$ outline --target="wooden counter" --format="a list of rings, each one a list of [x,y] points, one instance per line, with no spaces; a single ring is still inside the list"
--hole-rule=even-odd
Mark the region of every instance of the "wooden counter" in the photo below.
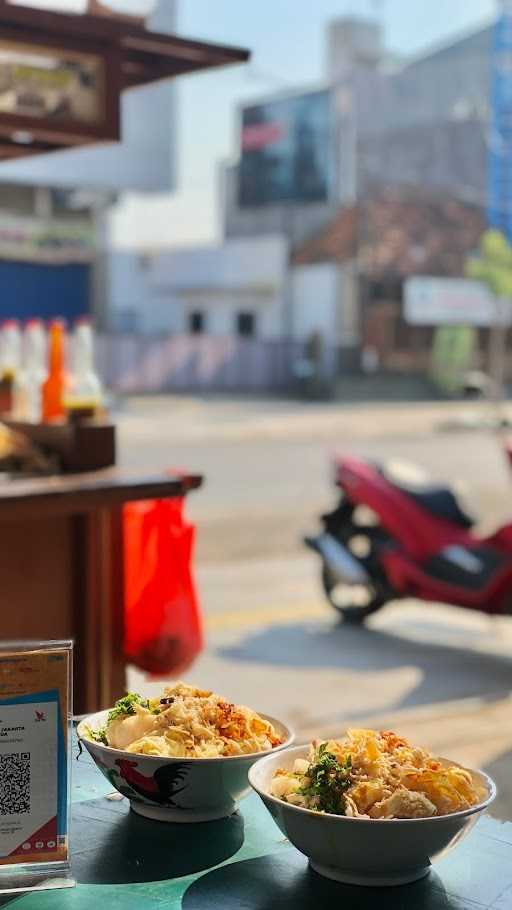
[[[125,687],[125,662],[122,651],[124,620],[122,506],[129,501],[179,496],[200,486],[203,478],[168,472],[137,474],[117,468],[109,468],[95,473],[0,481],[0,545],[1,639],[50,639],[72,637],[75,641],[74,710],[80,714],[110,706]]]

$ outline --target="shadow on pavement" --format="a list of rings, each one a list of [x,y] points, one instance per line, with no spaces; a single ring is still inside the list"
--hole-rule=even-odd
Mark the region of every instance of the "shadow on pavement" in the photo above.
[[[301,668],[338,669],[364,673],[395,669],[412,666],[420,670],[423,676],[419,685],[408,693],[396,707],[414,706],[470,697],[495,697],[512,690],[512,658],[480,652],[468,648],[429,642],[418,642],[391,632],[362,627],[342,625],[315,627],[310,624],[301,623],[294,625],[275,625],[247,636],[235,645],[218,649],[217,653],[223,658],[240,661]]]

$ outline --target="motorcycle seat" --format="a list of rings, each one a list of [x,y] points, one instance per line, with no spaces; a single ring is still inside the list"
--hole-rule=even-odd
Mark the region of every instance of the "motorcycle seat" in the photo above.
[[[424,571],[437,580],[449,584],[464,588],[473,592],[483,590],[488,587],[491,582],[510,562],[504,555],[500,554],[489,546],[483,545],[470,549],[456,545],[445,548],[439,553],[429,558],[423,566]]]
[[[471,528],[475,522],[461,507],[454,493],[448,488],[434,485],[416,489],[394,481],[390,481],[399,490],[416,501],[420,506],[439,518],[467,529]]]

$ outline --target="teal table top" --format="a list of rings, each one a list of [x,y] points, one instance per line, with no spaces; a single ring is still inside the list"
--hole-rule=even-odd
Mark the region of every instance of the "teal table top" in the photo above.
[[[75,889],[32,893],[0,900],[12,910],[89,910],[98,902],[103,910],[235,910],[321,910],[326,906],[375,910],[512,910],[512,824],[484,817],[467,839],[434,869],[425,880],[404,887],[379,890],[344,886],[323,879],[308,868],[307,860],[286,841],[255,794],[242,801],[240,811],[226,820],[195,825],[155,823],[131,813],[126,800],[113,799],[110,785],[97,770],[88,754],[83,753],[78,761],[73,761],[73,820],[71,834],[72,866],[78,885]]]

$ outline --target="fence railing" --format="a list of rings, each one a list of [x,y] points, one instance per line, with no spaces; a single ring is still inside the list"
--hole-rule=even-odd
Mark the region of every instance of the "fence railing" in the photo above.
[[[232,390],[249,391],[284,389],[293,385],[296,380],[296,365],[304,355],[304,344],[294,341],[252,339],[228,336],[178,335],[158,337],[138,335],[104,334],[98,338],[97,353],[98,367],[107,386],[115,391],[128,393],[191,390]],[[334,369],[335,356],[334,350],[325,352],[322,373],[328,379]]]

